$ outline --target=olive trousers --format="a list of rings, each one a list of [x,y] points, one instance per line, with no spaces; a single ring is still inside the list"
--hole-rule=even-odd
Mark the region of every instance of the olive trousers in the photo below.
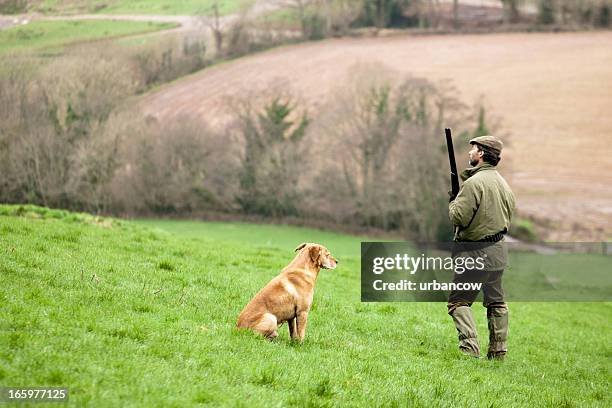
[[[489,334],[488,358],[502,359],[507,351],[508,317],[508,309],[504,299],[504,294],[502,286],[502,280],[503,270],[493,271],[469,270],[461,274],[455,273],[453,283],[481,283],[484,297],[483,304],[487,309],[487,315]],[[476,299],[481,290],[457,290],[450,293],[447,306],[449,314],[452,318],[458,333],[459,345],[460,350],[466,354],[476,357],[480,356],[480,350],[475,321],[470,307]]]

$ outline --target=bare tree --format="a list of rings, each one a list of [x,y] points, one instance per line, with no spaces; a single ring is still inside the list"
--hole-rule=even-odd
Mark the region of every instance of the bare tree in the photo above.
[[[519,4],[519,0],[501,0],[504,11],[504,17],[507,22],[513,23],[517,23],[520,19]]]
[[[468,125],[467,108],[453,97],[449,92],[422,79],[399,76],[378,65],[355,67],[348,86],[341,86],[335,93],[336,97],[325,106],[321,117],[313,123],[313,130],[307,139],[317,149],[308,156],[316,159],[314,167],[321,169],[321,174],[309,185],[317,190],[319,197],[315,205],[335,215],[338,219],[367,226],[402,230],[407,237],[434,241],[449,223],[445,209],[447,205],[447,165],[445,160],[441,130],[446,126],[454,127],[459,135]],[[322,183],[329,188],[317,189]],[[322,138],[327,133],[327,140]]]
[[[309,34],[308,31],[308,17],[306,11],[306,6],[307,0],[292,0],[291,6],[295,9],[297,15],[300,22],[301,30],[303,38],[308,38]]]
[[[215,48],[218,55],[222,54],[223,33],[222,29],[219,16],[219,12],[218,1],[215,1],[213,8],[213,19],[211,24],[211,28],[213,33],[215,44]]]
[[[214,1],[210,8],[206,11],[206,15],[199,16],[199,20],[201,24],[209,29],[212,35],[215,46],[215,51],[217,56],[223,56],[223,47],[224,33],[222,23],[220,16],[219,8],[220,4],[219,0],[214,0]]]
[[[385,27],[386,25],[386,17],[385,19],[386,11],[387,1],[383,0],[375,0],[375,10],[376,8],[375,17],[375,24],[377,28],[377,29],[381,29]]]
[[[288,0],[287,4],[294,12],[300,24],[300,29],[303,39],[319,39],[325,37],[330,31],[330,21],[338,11],[347,6],[344,0],[335,2],[323,0]]]
[[[326,1],[321,3],[320,13],[326,18],[326,33],[333,35],[339,34],[342,35],[348,32],[351,24],[357,19],[360,13],[360,9],[356,7],[353,0],[337,0],[332,2]]]
[[[459,26],[459,0],[453,0],[453,25],[456,30]]]
[[[87,208],[71,187],[77,174],[72,170],[87,145],[95,145],[91,142],[101,136],[104,125],[118,101],[133,93],[135,86],[130,74],[129,68],[115,59],[102,60],[94,65],[86,63],[77,56],[65,55],[49,64],[33,75],[31,68],[22,73],[3,75],[3,81],[14,82],[2,86],[0,106],[2,106],[0,132],[6,144],[0,150],[9,155],[2,176],[6,181],[0,182],[10,187],[2,193],[8,194],[7,201],[22,201],[67,208]],[[98,160],[105,156],[99,152]],[[92,182],[101,181],[96,178]]]

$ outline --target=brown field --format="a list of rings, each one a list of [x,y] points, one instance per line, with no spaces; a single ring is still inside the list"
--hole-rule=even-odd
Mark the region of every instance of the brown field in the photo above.
[[[227,98],[264,86],[274,80],[285,80],[315,109],[329,96],[337,84],[344,82],[351,68],[357,63],[378,62],[398,72],[453,84],[464,102],[473,103],[482,98],[492,114],[501,120],[501,127],[509,142],[500,168],[509,179],[517,195],[521,215],[549,221],[546,237],[551,240],[591,240],[612,239],[612,32],[586,32],[582,33],[563,33],[415,36],[357,39],[337,39],[279,48],[210,68],[171,84],[144,97],[141,102],[145,114],[168,120],[184,115],[196,115],[216,124],[222,123],[228,112]]]

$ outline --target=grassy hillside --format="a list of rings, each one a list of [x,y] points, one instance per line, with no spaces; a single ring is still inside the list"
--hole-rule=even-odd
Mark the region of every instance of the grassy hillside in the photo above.
[[[168,0],[132,0],[128,1],[118,0],[74,0],[70,1],[54,0],[42,0],[34,2],[33,9],[49,14],[66,14],[89,13],[114,14],[177,15],[196,15],[200,14],[209,15],[216,0],[184,0],[180,1]],[[252,4],[255,0],[217,0],[220,14],[228,14],[240,11],[241,7]]]
[[[298,228],[197,222],[128,222],[31,207],[0,206],[0,386],[68,386],[71,405],[112,406],[189,406],[204,402],[216,406],[495,406],[610,406],[611,350],[610,344],[612,305],[608,303],[511,303],[510,353],[504,363],[462,358],[456,349],[455,331],[442,303],[362,304],[359,300],[359,238]],[[302,241],[321,241],[340,259],[339,269],[321,272],[304,345],[290,343],[285,325],[278,340],[270,343],[249,333],[234,330],[235,318],[251,296],[293,258],[293,248]],[[483,346],[486,322],[482,306],[474,306]]]
[[[126,36],[171,28],[176,25],[169,23],[93,20],[85,21],[37,21],[21,26],[17,26],[0,31],[0,55],[11,52],[32,51],[43,51],[47,52],[58,51],[64,46],[79,42]]]

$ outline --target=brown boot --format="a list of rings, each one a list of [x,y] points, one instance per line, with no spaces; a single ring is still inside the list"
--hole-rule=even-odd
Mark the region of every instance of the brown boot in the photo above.
[[[479,344],[477,338],[476,324],[470,307],[468,306],[459,306],[452,311],[451,315],[458,333],[459,347],[462,352],[470,356],[479,357],[480,353]]]
[[[503,361],[505,358],[506,352],[490,352],[490,350],[487,354],[487,359],[490,360],[496,360]]]

